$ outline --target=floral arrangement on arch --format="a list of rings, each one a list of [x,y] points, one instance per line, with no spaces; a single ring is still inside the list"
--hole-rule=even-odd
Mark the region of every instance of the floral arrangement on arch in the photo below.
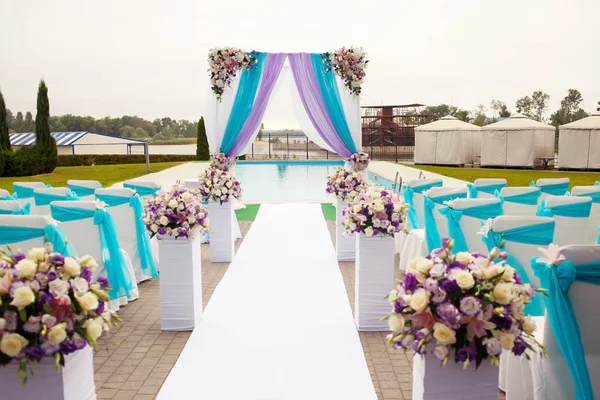
[[[344,218],[342,224],[345,229],[346,234],[363,233],[368,237],[375,236],[392,236],[396,233],[407,230],[407,226],[406,219],[408,211],[408,206],[399,199],[397,195],[387,190],[375,187],[370,187],[353,198],[349,201],[347,209],[341,211]]]
[[[362,171],[364,170],[369,166],[370,158],[368,153],[361,151],[352,154],[348,160],[349,167],[357,171]]]
[[[239,181],[231,174],[227,171],[212,167],[210,167],[200,176],[199,181],[200,188],[199,191],[204,201],[208,201],[219,202],[220,204],[227,203],[233,198],[241,200],[242,190]]]
[[[343,200],[351,199],[357,196],[369,186],[369,183],[362,172],[346,170],[341,167],[336,169],[334,173],[328,178],[325,191],[329,194],[332,194]]]
[[[208,210],[202,203],[198,192],[193,191],[178,182],[167,191],[163,190],[159,191],[155,197],[148,200],[148,202],[145,206],[145,214],[143,220],[151,237],[156,236],[159,240],[166,236],[171,236],[177,239],[182,238],[191,240],[198,234],[207,234],[209,226]]]
[[[109,298],[110,285],[105,277],[92,278],[93,272],[98,265],[92,257],[87,256],[77,259],[53,252],[52,246],[48,243],[45,247],[32,249],[25,253],[20,252],[10,253],[0,249],[0,365],[6,365],[14,361],[18,367],[18,374],[22,382],[26,383],[30,371],[33,376],[32,364],[38,363],[44,358],[54,358],[58,370],[65,365],[65,356],[85,348],[88,344],[94,346],[101,335],[113,326],[113,320],[118,322],[119,318],[104,307]]]
[[[253,68],[257,62],[256,52],[247,52],[237,48],[232,48],[226,47],[224,48],[214,48],[209,51],[208,58],[211,85],[211,89],[216,95],[219,100],[220,100],[225,89],[231,85],[239,70],[244,69]]]
[[[224,171],[228,171],[236,162],[236,158],[231,158],[222,152],[218,152],[211,155],[210,166],[211,168],[215,168]]]
[[[543,346],[534,339],[535,321],[529,316],[524,315],[524,308],[538,291],[529,284],[522,284],[521,279],[514,269],[505,263],[507,254],[495,247],[488,257],[478,253],[460,252],[452,255],[452,240],[444,237],[442,247],[433,251],[430,255],[413,260],[408,266],[405,277],[387,297],[394,309],[387,317],[390,329],[393,333],[388,336],[388,342],[396,349],[412,349],[419,355],[432,354],[444,365],[451,360],[462,363],[465,369],[473,362],[476,368],[485,360],[489,359],[492,365],[498,366],[500,353],[504,350],[510,351],[517,356],[523,355],[527,350],[544,352]]]
[[[355,96],[359,96],[361,92],[361,86],[366,75],[366,70],[368,62],[364,51],[362,47],[351,47],[349,48],[343,47],[333,52],[323,54],[324,62],[327,62],[327,71],[334,71],[343,80],[345,85]]]

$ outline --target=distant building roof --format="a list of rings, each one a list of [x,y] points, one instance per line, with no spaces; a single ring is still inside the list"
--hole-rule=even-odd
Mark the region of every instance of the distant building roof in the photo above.
[[[58,146],[67,146],[72,145],[77,141],[86,135],[89,134],[104,136],[120,140],[124,139],[143,143],[143,140],[139,140],[108,135],[85,131],[78,132],[52,132],[51,136],[55,139]],[[26,146],[35,144],[36,138],[36,133],[12,133],[10,136],[11,145],[16,146]]]
[[[415,104],[397,105],[381,105],[365,106],[361,106],[361,108],[406,108],[421,107],[425,105],[416,103]]]

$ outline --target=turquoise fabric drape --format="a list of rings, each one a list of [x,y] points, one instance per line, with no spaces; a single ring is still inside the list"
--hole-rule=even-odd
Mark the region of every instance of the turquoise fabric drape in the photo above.
[[[550,265],[539,262],[537,258],[532,258],[531,263],[534,273],[540,280],[542,286],[548,290],[548,297],[544,297],[547,312],[551,329],[559,349],[569,369],[574,384],[576,400],[591,400],[595,399],[585,356],[585,351],[582,341],[578,322],[568,293],[573,281],[580,281],[600,286],[600,261],[591,263],[574,265],[572,261],[568,260],[556,265]]]
[[[343,109],[340,96],[335,78],[335,74],[327,72],[327,66],[323,61],[322,54],[312,53],[310,55],[317,82],[326,108],[332,123],[340,138],[352,154],[356,153],[357,149],[352,137]]]
[[[51,204],[50,207],[52,217],[59,221],[65,222],[93,218],[94,224],[98,226],[99,230],[102,252],[103,261],[111,287],[108,293],[111,299],[114,300],[125,296],[129,297],[130,292],[133,288],[126,262],[121,252],[114,221],[107,211],[99,208],[95,210],[91,210],[79,208],[62,207]]]
[[[15,210],[0,209],[0,214],[9,215],[30,215],[30,211],[31,207],[30,203],[26,203],[24,206],[19,209]]]
[[[442,243],[441,239],[434,216],[436,205],[442,205],[445,201],[449,201],[460,198],[465,198],[468,193],[456,193],[453,194],[435,197],[424,197],[424,211],[425,233],[429,252],[441,247]]]
[[[13,187],[15,194],[14,192],[13,196],[15,199],[17,198],[21,199],[32,198],[34,197],[34,192],[35,188],[27,187],[19,185],[13,183]],[[52,186],[48,184],[47,183],[46,188],[51,188]]]
[[[587,218],[590,216],[592,201],[590,201],[579,203],[558,205],[551,207],[546,207],[546,202],[542,201],[538,207],[536,216],[542,216],[549,217],[558,216],[576,218]]]
[[[526,205],[537,205],[539,198],[541,194],[541,191],[538,187],[537,190],[531,192],[513,195],[507,196],[502,196],[500,192],[496,191],[494,194],[495,197],[500,199],[503,202],[509,202]]]
[[[76,201],[80,200],[78,196],[71,192],[64,195],[55,194],[39,193],[35,192],[34,194],[35,206],[43,206],[50,205],[51,202],[56,201]]]
[[[96,196],[98,200],[105,202],[110,207],[126,204],[133,208],[136,227],[136,239],[142,272],[147,276],[155,278],[159,276],[152,253],[150,245],[150,241],[144,222],[143,222],[144,210],[140,197],[137,195],[126,197],[102,194]]]
[[[539,186],[538,186],[544,194],[545,193],[551,195],[561,196],[568,192],[570,183],[568,182],[563,182],[565,183],[561,183]],[[530,185],[531,186],[536,186],[535,182],[532,181]]]
[[[487,235],[482,237],[482,239],[489,251],[496,247],[504,251],[506,241],[518,243],[542,246],[547,246],[552,242],[554,235],[555,221],[544,222],[544,223],[515,228],[499,232],[489,231]],[[525,313],[534,316],[544,316],[543,293],[537,293],[530,303],[525,306]],[[506,263],[514,268],[521,278],[523,283],[532,283],[532,278],[520,261],[512,255],[508,255]]]
[[[418,217],[414,204],[414,194],[416,193],[420,194],[434,187],[440,187],[444,184],[440,181],[437,181],[432,183],[415,187],[405,186],[402,189],[402,193],[405,202],[408,206],[408,221],[410,229],[422,229],[421,223]]]
[[[255,54],[257,61],[251,69],[243,69],[240,79],[237,92],[225,130],[220,148],[221,152],[227,154],[233,146],[238,135],[251,112],[257,92],[259,84],[264,68],[265,61],[267,54],[263,52]]]
[[[10,244],[38,238],[44,238],[44,241],[52,244],[54,251],[66,256],[74,257],[78,257],[76,250],[70,242],[65,238],[64,234],[59,228],[52,224],[48,224],[43,228],[36,228],[17,226],[0,226],[0,245]]]
[[[479,192],[483,192],[492,195],[497,191],[501,190],[502,188],[506,187],[506,183],[489,185],[479,186],[476,187],[473,183],[468,183],[467,186],[469,195],[468,198],[478,198]]]
[[[77,185],[67,184],[68,188],[72,190],[77,196],[90,196],[95,195],[95,192],[96,188],[91,188]],[[102,185],[99,187],[102,188]]]
[[[154,188],[128,183],[124,183],[122,187],[127,188],[134,190],[138,195],[143,196],[155,196],[160,189],[160,187],[156,188]]]
[[[460,226],[460,221],[463,216],[467,216],[479,219],[484,221],[488,219],[496,217],[503,214],[501,202],[497,202],[468,208],[461,210],[456,210],[446,206],[439,209],[440,213],[445,216],[448,222],[448,227],[449,237],[453,239],[454,243],[453,251],[457,252],[465,252],[469,251],[464,234]]]

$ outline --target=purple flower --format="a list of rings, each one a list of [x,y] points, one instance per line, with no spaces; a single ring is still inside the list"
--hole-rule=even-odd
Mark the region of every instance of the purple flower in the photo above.
[[[458,309],[452,304],[448,303],[444,303],[437,307],[437,312],[441,319],[448,323],[452,327],[455,329],[460,326],[461,315]]]
[[[78,350],[77,346],[73,342],[69,340],[65,340],[60,344],[59,348],[60,352],[66,355],[70,354]]]
[[[457,351],[456,352],[455,358],[457,362],[464,362],[469,358],[469,354],[467,348],[462,348]]]
[[[516,341],[515,339],[514,345],[512,350],[513,354],[517,356],[521,356],[525,351],[527,349],[527,345],[523,340],[517,339]]]
[[[52,281],[58,278],[57,273],[53,270],[51,270],[47,272],[48,281]]]
[[[91,282],[92,274],[91,270],[86,266],[84,266],[80,274],[80,277],[84,279],[89,283]]]
[[[442,288],[450,295],[460,290],[460,288],[454,279],[447,279],[442,282]]]
[[[413,292],[416,290],[417,286],[417,280],[415,275],[411,273],[407,273],[405,276],[403,283],[405,290],[409,292]]]
[[[5,329],[5,330],[10,331],[15,331],[17,327],[17,322],[18,316],[16,312],[12,311],[5,311],[4,314],[4,319],[6,320]]]
[[[508,330],[511,328],[512,324],[511,318],[506,315],[506,313],[505,312],[504,317],[499,316],[498,314],[494,313],[491,318],[490,321],[496,325],[497,329],[502,330]]]
[[[18,254],[14,254],[12,257],[15,263],[15,264],[22,260],[26,258],[26,255],[22,253],[16,253]]]
[[[26,352],[29,359],[33,361],[39,361],[44,357],[45,353],[43,349],[39,346],[32,346]]]
[[[99,301],[99,305],[97,309],[96,308],[96,313],[97,315],[101,315],[104,312],[105,308],[105,302],[101,301]]]
[[[74,334],[72,340],[73,344],[76,346],[77,350],[81,350],[82,349],[87,345],[87,343],[86,339],[77,334]]]
[[[474,316],[479,313],[482,307],[482,303],[481,300],[473,296],[464,296],[460,301],[460,309],[465,315],[470,316]]]
[[[403,300],[399,299],[394,302],[394,312],[397,313],[401,313],[402,311],[406,305]]]
[[[97,278],[97,282],[99,283],[101,288],[104,289],[110,286],[108,279],[105,277],[100,276],[100,277]]]
[[[436,279],[432,278],[428,278],[425,280],[424,287],[425,289],[429,291],[434,292],[438,287],[438,282]]]
[[[433,295],[431,298],[432,302],[437,305],[438,305],[446,301],[447,297],[447,294],[445,290],[441,288],[437,288],[433,293]]]
[[[57,253],[53,253],[52,256],[52,261],[53,263],[61,265],[64,264],[64,258],[61,254]]]
[[[515,271],[514,275],[515,283],[520,285],[522,284],[522,280],[520,276]]]

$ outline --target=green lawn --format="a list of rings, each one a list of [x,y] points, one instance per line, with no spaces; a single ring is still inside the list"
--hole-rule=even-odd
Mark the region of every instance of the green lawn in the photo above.
[[[523,170],[501,169],[475,168],[448,167],[421,165],[414,165],[402,164],[408,166],[458,179],[471,182],[478,178],[506,178],[509,186],[528,186],[531,181],[535,181],[539,178],[556,178],[569,177],[571,186],[591,185],[600,180],[600,173],[577,172],[565,171]]]
[[[335,221],[336,219],[336,209],[333,205],[329,204],[321,204],[322,211],[324,216],[325,220],[330,221]]]
[[[105,188],[115,183],[135,178],[147,174],[145,164],[119,164],[115,165],[105,165],[74,167],[57,167],[53,173],[27,177],[0,177],[0,188],[13,192],[12,183],[16,181],[40,181],[55,187],[65,187],[68,179],[89,180],[96,180],[101,182]],[[164,162],[150,164],[150,169],[152,173],[182,164],[182,162]]]
[[[254,221],[260,207],[260,204],[249,204],[243,209],[235,210],[238,221]]]

